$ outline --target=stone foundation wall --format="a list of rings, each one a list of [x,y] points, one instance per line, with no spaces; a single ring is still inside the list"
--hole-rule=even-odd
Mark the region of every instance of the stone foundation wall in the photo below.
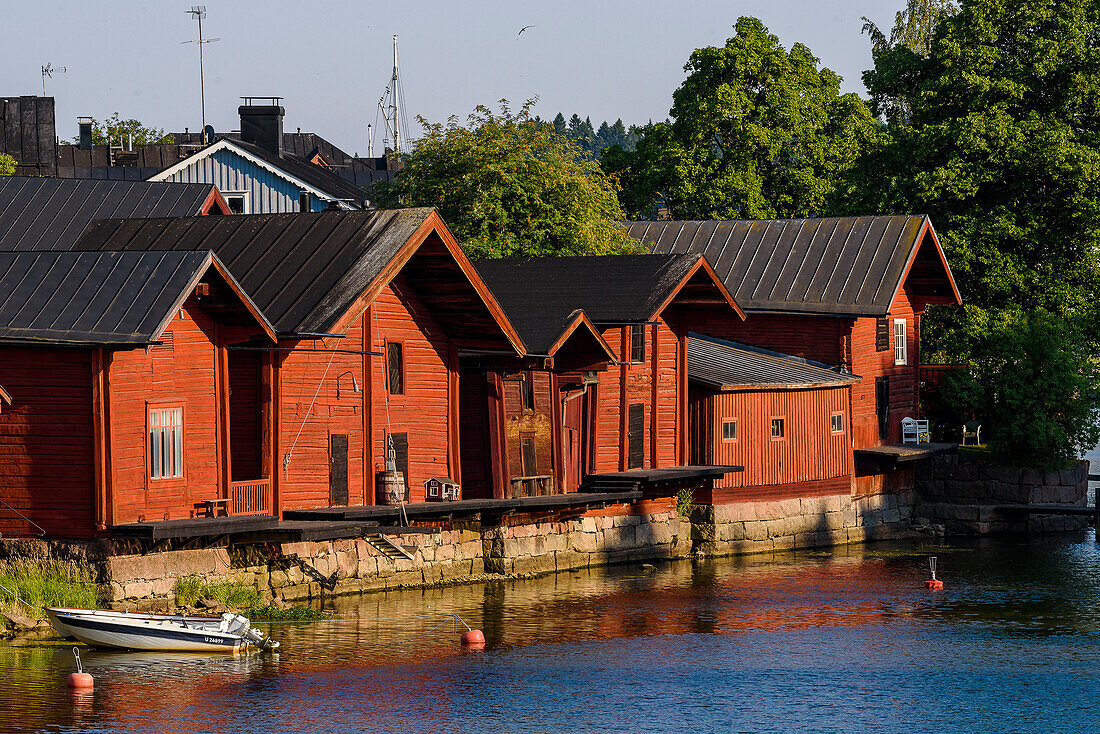
[[[894,539],[913,536],[909,528],[914,499],[913,492],[905,492],[855,497],[848,494],[818,497],[699,506],[692,510],[692,538],[696,551],[708,555],[727,555],[832,546],[883,539]]]
[[[1045,473],[1039,470],[986,464],[961,451],[956,454],[940,455],[915,467],[915,484],[918,500],[914,515],[914,527],[937,534],[972,535],[1015,533],[1044,533],[1080,530],[1088,525],[1089,517],[1042,514],[1008,513],[994,509],[1000,505],[1061,505],[1083,507],[1087,505],[1089,464],[1081,460],[1073,468]]]
[[[436,533],[413,533],[393,537],[413,558],[388,557],[364,539],[242,545],[192,550],[164,550],[146,554],[136,553],[127,544],[93,541],[0,540],[0,562],[60,560],[82,562],[94,570],[102,603],[112,607],[164,611],[174,604],[174,589],[179,580],[192,577],[211,583],[231,582],[256,587],[266,601],[278,603],[302,602],[334,595],[482,579],[487,574],[534,574],[638,560],[686,557],[691,550],[688,523],[680,518],[671,499],[613,506],[568,519],[517,517],[489,522],[476,529],[446,529]]]

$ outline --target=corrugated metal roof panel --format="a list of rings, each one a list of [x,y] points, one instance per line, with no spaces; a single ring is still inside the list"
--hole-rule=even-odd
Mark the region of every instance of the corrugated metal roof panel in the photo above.
[[[131,217],[176,217],[197,215],[213,190],[213,185],[134,181],[100,181],[72,179],[21,177],[0,177],[0,251],[59,251],[71,249],[90,222],[96,219]]]
[[[794,387],[841,386],[859,381],[859,377],[837,371],[823,364],[773,351],[690,333],[688,341],[688,379],[720,390],[747,387],[781,386]]]
[[[532,354],[545,354],[572,321],[576,311],[581,310],[595,323],[640,322],[650,318],[698,262],[699,254],[681,255],[627,255],[515,258],[477,260],[474,264]]]
[[[430,208],[415,209],[244,215],[159,219],[100,220],[92,224],[74,247],[80,250],[184,251],[207,250],[214,252],[280,334],[325,332],[330,329],[391,261],[432,212]]]
[[[31,341],[64,344],[139,345],[149,343],[183,297],[189,284],[206,270],[211,258],[210,252],[0,252],[0,290],[6,297],[0,304],[0,341],[15,342]]]
[[[652,251],[671,253],[693,252],[705,255],[739,304],[747,311],[785,311],[847,315],[886,315],[911,255],[920,244],[919,237],[926,218],[921,215],[899,215],[814,219],[687,222],[683,221],[625,222],[628,232]]]

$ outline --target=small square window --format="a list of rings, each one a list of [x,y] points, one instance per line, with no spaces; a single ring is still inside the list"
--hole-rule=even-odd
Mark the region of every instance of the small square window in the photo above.
[[[771,418],[771,437],[774,439],[780,439],[784,438],[785,432],[784,418]]]
[[[234,192],[224,192],[223,196],[231,212],[235,214],[246,214],[250,213],[249,198],[248,192],[240,191]]]
[[[843,433],[844,429],[843,413],[835,413],[831,415],[831,432],[835,434]]]
[[[734,441],[737,437],[737,423],[735,419],[725,419],[722,423],[722,441]]]
[[[630,363],[643,363],[645,360],[645,332],[644,325],[640,324],[633,324],[631,327],[631,344]]]

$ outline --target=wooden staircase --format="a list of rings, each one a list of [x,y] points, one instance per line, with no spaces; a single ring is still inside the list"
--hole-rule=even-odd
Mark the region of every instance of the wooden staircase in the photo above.
[[[413,555],[406,551],[404,547],[396,543],[386,535],[381,533],[375,533],[364,536],[364,539],[376,550],[383,555],[391,559],[404,558],[409,560],[413,560]]]

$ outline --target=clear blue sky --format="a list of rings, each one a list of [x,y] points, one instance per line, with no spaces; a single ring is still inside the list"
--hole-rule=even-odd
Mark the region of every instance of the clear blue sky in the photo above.
[[[786,47],[801,41],[844,79],[843,90],[865,93],[860,76],[871,63],[868,39],[860,34],[862,14],[888,29],[903,0],[713,0],[608,2],[472,0],[430,2],[206,0],[205,37],[222,39],[206,47],[206,120],[218,130],[236,129],[240,95],[283,95],[287,130],[315,131],[349,152],[367,154],[366,124],[375,122],[377,105],[391,72],[391,36],[400,36],[401,65],[410,121],[419,114],[433,120],[466,116],[476,104],[539,97],[536,113],[549,118],[559,111],[591,116],[594,124],[621,117],[627,125],[667,117],[672,93],[684,79],[683,65],[694,48],[723,44],[739,15],[758,16]],[[97,0],[78,2],[0,0],[4,31],[0,49],[0,96],[41,93],[40,67],[48,61],[69,70],[47,81],[47,93],[56,98],[58,134],[65,140],[75,135],[77,115],[104,117],[115,111],[167,130],[200,128],[197,46],[180,42],[196,37],[195,22],[185,12],[193,3],[158,0]],[[534,25],[517,39],[520,27]]]

